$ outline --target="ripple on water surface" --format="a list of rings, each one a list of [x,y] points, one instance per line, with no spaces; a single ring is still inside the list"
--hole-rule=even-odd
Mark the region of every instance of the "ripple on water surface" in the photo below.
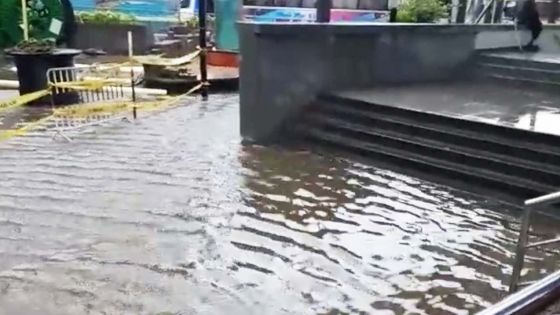
[[[274,147],[241,146],[238,131],[238,98],[232,95],[215,96],[206,104],[197,103],[142,118],[133,124],[117,124],[78,134],[72,143],[52,142],[49,132],[38,132],[0,144],[0,314],[277,314],[364,313],[387,314],[422,313],[435,314],[472,313],[504,296],[516,237],[516,212],[504,205],[480,199],[433,184],[352,161]],[[554,252],[531,255],[528,266],[536,268],[535,276],[555,269]],[[555,226],[540,226],[545,235]]]

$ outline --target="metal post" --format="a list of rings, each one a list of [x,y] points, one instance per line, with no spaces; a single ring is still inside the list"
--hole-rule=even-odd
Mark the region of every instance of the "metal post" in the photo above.
[[[520,278],[521,272],[523,268],[528,238],[528,233],[530,225],[530,219],[532,212],[532,206],[528,206],[524,212],[521,224],[521,228],[517,245],[513,270],[510,282],[509,291],[510,294],[516,291]]]
[[[387,6],[389,10],[389,21],[390,23],[394,23],[397,22],[397,18],[399,1],[392,0],[388,0],[387,5]]]
[[[548,21],[548,23],[555,24],[557,20],[559,17],[560,12],[559,7],[559,0],[552,0],[550,3],[550,11]]]
[[[133,119],[137,119],[136,95],[135,90],[135,79],[133,63],[133,38],[132,33],[130,30],[128,33],[128,47],[130,72],[131,88],[132,93],[133,111]]]
[[[398,10],[397,8],[391,8],[390,11],[389,23],[393,23],[397,22],[397,18]]]
[[[465,19],[468,5],[467,0],[459,0],[458,6],[457,13],[456,23],[465,23]]]
[[[503,19],[504,11],[505,0],[496,0],[497,6],[496,4],[495,13],[495,18],[493,22],[493,23],[500,24],[501,24]]]
[[[132,97],[132,101],[136,103],[135,83],[133,61],[133,40],[132,33],[130,30],[128,33],[128,48],[130,68],[130,77],[131,83]]]
[[[199,10],[198,14],[199,24],[199,45],[201,50],[200,55],[200,73],[201,95],[203,100],[207,100],[208,98],[207,70],[207,63],[206,59],[207,55],[206,38],[206,0],[199,0]]]
[[[494,0],[492,6],[491,19],[490,23],[494,24],[495,22],[496,24],[496,16],[497,6],[498,0]]]
[[[26,0],[21,0],[22,19],[23,29],[24,40],[29,40],[29,28],[27,12],[27,4]]]
[[[495,1],[493,0],[491,0],[484,6],[482,11],[480,13],[478,17],[476,18],[475,23],[475,24],[479,24],[487,15],[488,11],[491,7]]]
[[[316,22],[319,23],[329,23],[330,21],[330,16],[332,5],[332,0],[317,0],[316,3]]]
[[[180,25],[182,21],[181,16],[181,2],[182,2],[181,0],[177,0],[177,20]]]

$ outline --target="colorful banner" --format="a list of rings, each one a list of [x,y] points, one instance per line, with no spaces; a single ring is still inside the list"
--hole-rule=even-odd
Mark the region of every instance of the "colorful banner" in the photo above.
[[[316,16],[316,8],[275,7],[246,6],[243,8],[245,19],[260,22],[315,22]],[[362,22],[366,23],[377,22],[384,22],[388,21],[388,11],[359,10],[339,9],[331,9],[331,22],[337,23],[346,22]]]
[[[173,16],[177,14],[178,6],[178,0],[71,0],[76,11],[109,10],[132,14],[138,16]],[[316,8],[278,7],[253,6],[244,6],[244,15],[247,19],[262,22],[315,22]],[[339,9],[331,9],[331,22],[382,22],[388,20],[388,11],[382,11]],[[183,1],[180,3],[185,7],[182,11],[191,15],[195,15],[197,10],[197,0]],[[221,3],[217,4],[219,12]],[[228,14],[232,10],[225,10]],[[221,0],[214,0],[215,3]]]
[[[112,10],[124,13],[132,14],[136,16],[169,16],[177,14],[178,6],[177,0],[71,0],[75,10],[78,11],[107,10]]]

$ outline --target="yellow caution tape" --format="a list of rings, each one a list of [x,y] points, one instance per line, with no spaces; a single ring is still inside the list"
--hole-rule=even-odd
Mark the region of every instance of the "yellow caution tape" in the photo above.
[[[81,117],[86,117],[90,115],[105,114],[117,114],[135,108],[138,110],[147,111],[151,111],[165,108],[177,103],[178,100],[185,96],[189,95],[203,87],[201,83],[183,94],[177,96],[151,101],[139,101],[135,102],[119,100],[118,101],[102,102],[87,104],[79,104],[66,106],[55,110],[54,115],[58,117],[72,117],[76,118]]]
[[[193,93],[201,88],[203,84],[199,84],[183,94],[172,97],[166,100],[162,100],[158,102],[148,102],[132,104],[131,103],[132,107],[136,106],[138,110],[139,109],[146,111],[153,111],[171,107],[172,106],[177,104],[180,99]]]
[[[203,87],[203,82],[183,94],[173,97],[169,97],[153,101],[142,101],[136,102],[124,101],[123,100],[103,103],[79,104],[66,106],[61,108],[55,109],[52,115],[27,124],[20,128],[9,130],[0,131],[0,141],[4,141],[14,137],[23,135],[35,128],[52,119],[76,119],[98,115],[108,115],[120,113],[134,109],[148,112],[163,109],[177,104],[180,99],[193,93]],[[35,99],[49,94],[49,91],[41,91],[45,94],[35,93]],[[26,99],[32,99],[30,97]]]
[[[25,105],[31,102],[41,98],[50,94],[50,90],[46,89],[47,90],[43,90],[31,93],[26,94],[9,99],[10,100],[0,102],[0,110],[4,110]]]
[[[104,87],[110,85],[122,85],[122,80],[110,79],[89,79],[91,80],[77,81],[71,81],[65,82],[51,83],[51,87],[59,89],[68,89],[86,91],[95,91],[100,90]]]

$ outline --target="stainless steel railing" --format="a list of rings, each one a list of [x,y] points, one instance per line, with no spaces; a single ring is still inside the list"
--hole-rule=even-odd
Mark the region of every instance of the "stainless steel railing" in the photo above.
[[[486,309],[476,314],[479,315],[509,315],[513,314],[520,315],[531,315],[535,314],[540,310],[547,306],[556,299],[560,290],[560,271],[557,271],[534,284],[507,297],[501,301]]]
[[[528,234],[530,226],[530,221],[533,210],[537,207],[557,202],[560,202],[560,191],[557,192],[530,199],[526,200],[524,204],[526,208],[523,215],[519,237],[517,245],[515,258],[512,275],[510,282],[509,291],[511,293],[515,292],[521,283],[519,282],[525,259],[526,250],[530,248],[540,247],[558,243],[560,243],[560,238],[551,239],[533,243],[528,243]]]

